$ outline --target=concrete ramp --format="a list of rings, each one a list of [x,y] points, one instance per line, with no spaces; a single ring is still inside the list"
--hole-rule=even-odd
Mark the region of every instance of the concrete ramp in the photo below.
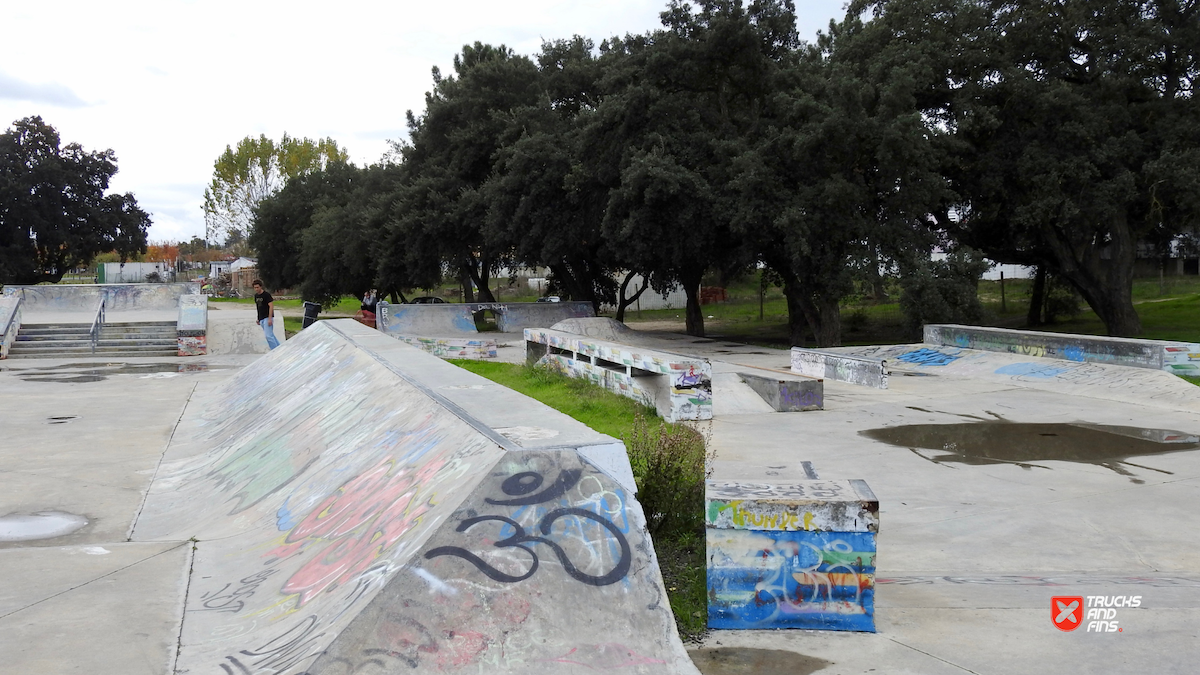
[[[632,344],[626,339],[636,333],[624,324],[608,317],[584,317],[566,319],[551,326],[552,330],[570,333],[602,340]]]
[[[602,668],[624,673],[696,673],[678,638],[640,506],[611,467],[596,465],[581,448],[512,441],[424,383],[443,367],[447,381],[462,382],[465,371],[350,320],[318,322],[212,391],[195,392],[131,531],[133,541],[195,538],[175,672],[300,674],[377,672],[520,673],[590,673]],[[544,439],[575,422],[544,406]],[[420,377],[405,373],[411,363]]]

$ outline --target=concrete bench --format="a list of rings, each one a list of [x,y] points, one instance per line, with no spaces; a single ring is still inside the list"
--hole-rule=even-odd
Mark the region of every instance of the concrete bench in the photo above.
[[[855,356],[833,352],[792,347],[791,352],[791,371],[803,375],[882,389],[888,389],[889,372],[885,360]]]
[[[1200,344],[1192,343],[1018,330],[947,324],[931,324],[924,327],[924,343],[932,345],[939,345],[1082,362],[1091,362],[1168,371],[1180,375],[1200,376]]]
[[[524,331],[527,363],[545,365],[570,376],[586,379],[604,388],[654,407],[660,416],[668,422],[712,419],[712,365],[705,359],[646,349],[597,340],[563,332],[546,329],[528,328]]]
[[[705,508],[708,603],[708,627],[715,629],[773,629],[788,628],[874,632],[874,596],[876,537],[879,527],[878,500],[863,480],[807,480],[789,483],[710,481],[706,482]]]

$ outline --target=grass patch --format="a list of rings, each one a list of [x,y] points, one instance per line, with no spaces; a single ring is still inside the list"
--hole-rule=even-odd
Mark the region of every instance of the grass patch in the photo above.
[[[703,500],[707,439],[688,426],[662,423],[653,410],[632,400],[604,390],[584,380],[570,378],[547,369],[495,362],[455,359],[451,363],[526,395],[568,415],[597,431],[621,439],[625,442],[639,490],[638,499],[644,509],[677,627],[683,640],[699,641],[706,632],[707,602]]]
[[[1179,376],[1183,379],[1195,385],[1200,386],[1200,377],[1186,376]]]

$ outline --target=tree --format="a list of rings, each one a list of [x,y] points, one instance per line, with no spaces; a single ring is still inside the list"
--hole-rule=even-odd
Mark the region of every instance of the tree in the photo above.
[[[491,240],[483,233],[489,205],[481,190],[494,169],[497,154],[514,133],[513,114],[537,104],[540,94],[537,68],[527,57],[519,56],[503,45],[495,46],[475,42],[454,58],[454,75],[443,77],[436,67],[433,71],[434,90],[426,94],[425,111],[420,117],[407,113],[411,142],[401,147],[405,177],[392,197],[392,219],[386,231],[380,270],[403,270],[413,278],[440,278],[443,267],[462,281],[465,292],[478,289],[481,301],[494,302],[489,280],[496,268],[510,260],[511,242]]]
[[[1020,257],[1071,283],[1104,322],[1110,335],[1129,336],[1142,332],[1132,301],[1132,279],[1136,249],[1141,241],[1168,240],[1195,222],[1200,213],[1200,109],[1194,99],[1196,78],[1200,71],[1200,3],[1169,0],[1043,0],[1036,2],[992,2],[987,17],[988,49],[974,76],[963,84],[953,102],[953,122],[963,146],[960,171],[954,173],[963,218],[952,231],[958,238],[1002,260]]]
[[[222,238],[232,243],[247,240],[253,218],[254,208],[265,198],[276,193],[288,180],[325,167],[332,162],[348,162],[348,155],[331,137],[314,141],[307,138],[294,138],[285,133],[278,143],[261,134],[258,139],[248,136],[238,143],[235,149],[228,146],[214,163],[214,174],[211,182],[204,192],[204,209],[207,240]]]
[[[582,120],[596,108],[601,96],[598,82],[602,71],[591,41],[577,36],[572,39],[545,43],[538,58],[539,83],[544,93],[534,105],[514,113],[511,124],[514,138],[496,152],[493,172],[480,191],[488,207],[485,238],[494,249],[510,247],[513,262],[530,267],[548,266],[556,292],[567,298],[592,302],[595,307],[616,301],[616,284],[612,275],[618,268],[614,249],[600,231],[608,191],[585,169],[580,142]]]
[[[690,335],[704,335],[704,319],[700,304],[700,282],[708,269],[735,266],[752,255],[731,228],[735,198],[730,187],[733,176],[732,161],[742,150],[747,138],[758,127],[767,76],[776,61],[785,57],[796,42],[794,8],[789,0],[753,2],[747,7],[737,0],[703,0],[696,7],[674,0],[662,14],[664,29],[647,35],[608,40],[602,47],[607,70],[604,81],[608,91],[590,121],[583,155],[593,165],[592,172],[609,190],[603,230],[627,266],[653,279],[655,284],[680,284],[687,295],[686,330]]]
[[[46,281],[57,282],[69,269],[87,264],[99,253],[116,249],[122,260],[146,250],[146,233],[151,223],[149,215],[139,207],[133,194],[105,194],[111,178],[118,171],[113,150],[88,152],[75,142],[61,147],[57,131],[37,116],[18,120],[0,138],[0,282],[30,284]]]

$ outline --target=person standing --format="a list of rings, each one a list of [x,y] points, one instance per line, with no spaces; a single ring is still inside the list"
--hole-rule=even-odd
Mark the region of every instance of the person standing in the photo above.
[[[267,342],[270,351],[279,346],[273,330],[274,306],[274,297],[264,289],[263,283],[259,278],[253,281],[254,296],[257,312],[258,323],[263,329]]]

